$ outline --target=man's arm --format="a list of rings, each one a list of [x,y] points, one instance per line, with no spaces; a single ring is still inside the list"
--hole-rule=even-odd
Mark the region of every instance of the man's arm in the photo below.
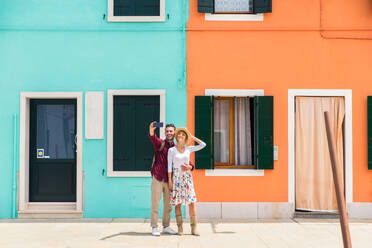
[[[156,127],[153,127],[153,125],[155,122],[155,121],[151,123],[149,127],[149,136],[150,140],[152,143],[155,150],[155,151],[159,150],[160,146],[161,148],[162,140],[160,138],[159,139],[155,133],[155,131]]]

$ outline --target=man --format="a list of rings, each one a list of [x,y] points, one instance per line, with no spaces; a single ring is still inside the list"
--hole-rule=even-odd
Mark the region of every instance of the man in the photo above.
[[[161,198],[163,192],[163,216],[162,220],[163,228],[163,233],[172,234],[178,234],[170,226],[170,220],[171,212],[172,208],[170,204],[170,193],[168,185],[168,171],[167,173],[168,164],[167,159],[168,149],[174,146],[174,134],[176,127],[172,124],[167,124],[165,128],[165,134],[166,138],[164,141],[158,137],[155,133],[156,126],[155,128],[153,124],[157,122],[152,122],[149,127],[149,137],[154,147],[155,153],[155,160],[152,167],[151,172],[152,177],[151,192],[151,219],[152,235],[156,236],[160,236],[160,232],[158,230],[158,219],[159,205]],[[188,169],[191,167],[185,167]]]

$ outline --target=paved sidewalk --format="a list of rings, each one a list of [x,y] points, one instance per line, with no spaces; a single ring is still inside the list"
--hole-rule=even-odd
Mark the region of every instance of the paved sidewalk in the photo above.
[[[192,248],[201,247],[209,248],[226,247],[231,248],[244,247],[263,248],[272,247],[278,248],[287,247],[342,248],[342,238],[338,219],[326,220],[297,219],[291,220],[276,220],[226,221],[211,220],[200,223],[198,227],[201,237],[189,236],[190,228],[188,223],[183,224],[186,235],[182,236],[163,235],[159,237],[151,236],[148,220],[96,219],[85,219],[83,220],[0,220],[0,248],[6,248],[10,247],[23,248],[35,247],[40,248],[48,247],[59,248],[89,248],[102,247],[106,248],[127,247],[188,247]],[[363,248],[372,247],[372,220],[351,220],[350,224],[353,246]],[[172,221],[171,226],[176,230],[176,224]]]

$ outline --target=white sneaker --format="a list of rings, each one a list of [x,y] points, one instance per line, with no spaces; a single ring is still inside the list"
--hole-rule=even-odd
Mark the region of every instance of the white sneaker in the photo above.
[[[154,227],[153,229],[152,227],[152,235],[155,236],[160,236],[160,231],[159,233],[158,228]]]
[[[163,229],[163,233],[174,235],[178,233],[177,232],[173,230],[169,225],[168,227],[164,227]]]

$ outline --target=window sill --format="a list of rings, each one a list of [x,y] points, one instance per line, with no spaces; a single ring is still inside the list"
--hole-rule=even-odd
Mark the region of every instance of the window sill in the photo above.
[[[151,177],[151,172],[149,171],[108,171],[107,173],[107,177]]]
[[[160,15],[162,16],[109,16],[108,18],[108,22],[165,22],[165,15]]]
[[[264,19],[264,17],[262,13],[258,14],[216,14],[206,13],[205,16],[205,20],[208,21],[263,21]]]
[[[255,169],[255,166],[253,165],[231,165],[215,164],[215,169]]]
[[[216,169],[212,170],[205,170],[205,176],[264,176],[264,170],[248,169]]]

